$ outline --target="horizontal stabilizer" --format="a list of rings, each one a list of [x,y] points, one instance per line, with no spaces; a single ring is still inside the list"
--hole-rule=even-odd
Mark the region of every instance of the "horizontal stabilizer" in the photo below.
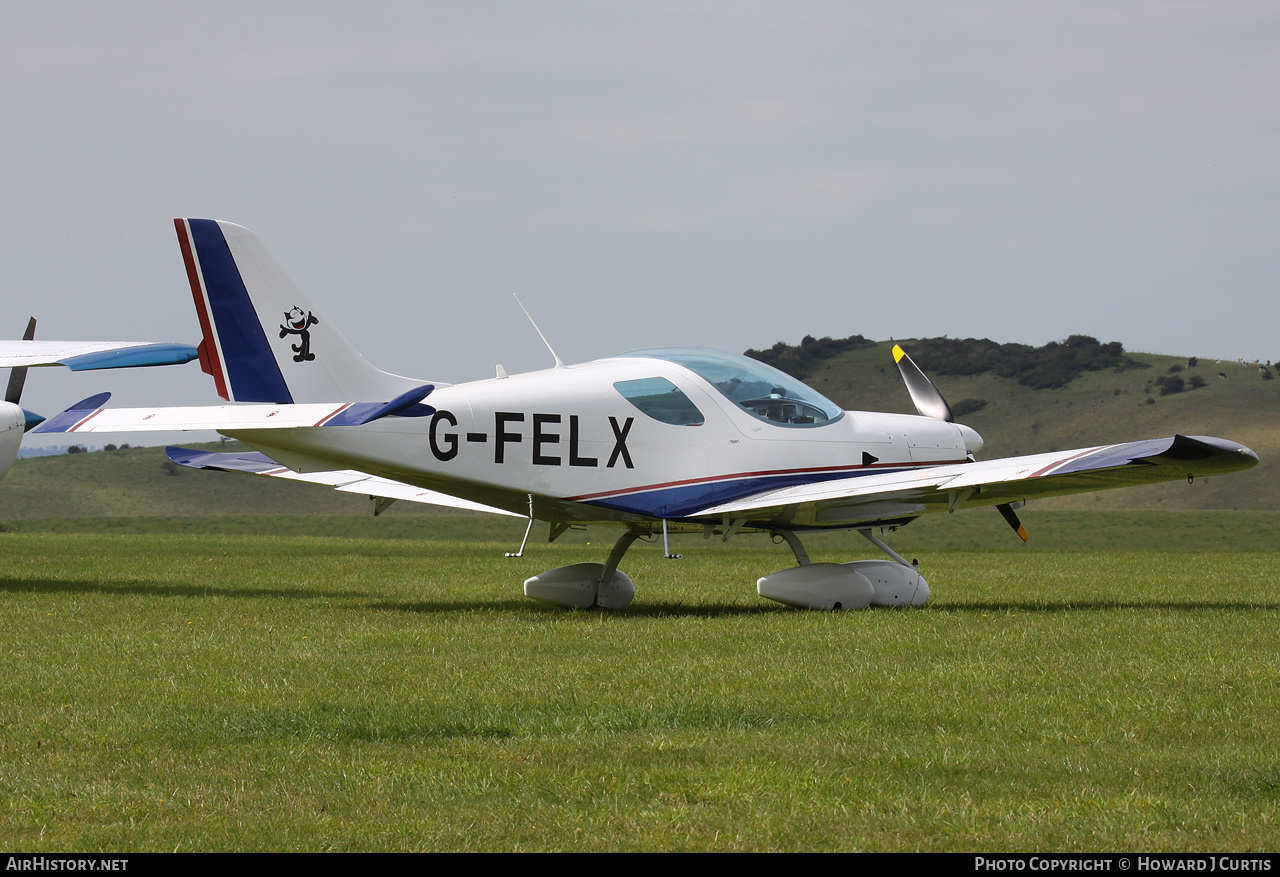
[[[110,393],[104,392],[85,399],[52,418],[45,421],[35,432],[71,432],[102,410],[101,406],[105,404],[110,398]]]
[[[178,447],[166,447],[166,453],[173,462],[188,468],[238,472],[326,485],[340,491],[397,500],[401,499],[425,504],[518,517],[524,516],[501,509],[354,470],[339,470],[299,473],[281,465],[267,456],[258,452],[228,453],[205,452]]]
[[[331,419],[319,425],[334,426],[352,426],[361,425],[390,415],[407,416],[427,416],[435,413],[435,408],[418,403],[434,390],[434,385],[429,384],[409,390],[387,403],[354,403],[344,408]]]
[[[107,394],[97,403],[97,410],[82,410],[100,397],[94,397],[51,419],[33,431],[41,433],[214,430],[218,431],[313,428],[362,425],[387,416],[418,416],[434,413],[434,409],[419,402],[435,388],[424,384],[388,402],[349,403],[261,404],[179,407],[101,409]]]

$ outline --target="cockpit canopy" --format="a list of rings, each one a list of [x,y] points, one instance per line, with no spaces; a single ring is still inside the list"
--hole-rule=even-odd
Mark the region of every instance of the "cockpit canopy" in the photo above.
[[[844,414],[840,407],[800,381],[771,366],[747,357],[699,347],[660,347],[630,351],[619,356],[665,360],[683,366],[698,375],[728,399],[760,420],[783,426],[804,427],[821,426],[839,419]]]

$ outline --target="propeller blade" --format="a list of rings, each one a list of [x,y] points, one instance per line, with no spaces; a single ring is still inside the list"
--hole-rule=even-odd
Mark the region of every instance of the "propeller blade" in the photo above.
[[[892,352],[898,368],[915,406],[920,415],[949,422],[955,421],[952,412],[942,395],[901,347],[895,344]]]
[[[1028,542],[1028,534],[1018,517],[1011,504],[1006,503],[995,506],[1007,522],[1024,542]]]
[[[25,382],[28,367],[13,367],[11,371],[5,398],[8,403],[19,404]],[[33,340],[36,323],[36,319],[31,316],[26,330],[23,336],[23,340]]]

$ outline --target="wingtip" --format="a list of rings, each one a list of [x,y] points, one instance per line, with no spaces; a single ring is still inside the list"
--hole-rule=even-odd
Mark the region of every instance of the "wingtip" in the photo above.
[[[60,433],[71,432],[88,418],[96,415],[111,397],[110,392],[103,392],[87,398],[79,402],[57,415],[48,419],[31,431],[34,433]]]

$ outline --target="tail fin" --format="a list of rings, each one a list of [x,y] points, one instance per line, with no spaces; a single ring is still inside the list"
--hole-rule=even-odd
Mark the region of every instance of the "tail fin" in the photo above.
[[[296,403],[389,400],[422,383],[378,370],[367,362],[299,289],[250,230],[228,222],[178,218],[175,224],[203,336],[199,349],[201,368],[213,377],[220,395],[229,401]]]

